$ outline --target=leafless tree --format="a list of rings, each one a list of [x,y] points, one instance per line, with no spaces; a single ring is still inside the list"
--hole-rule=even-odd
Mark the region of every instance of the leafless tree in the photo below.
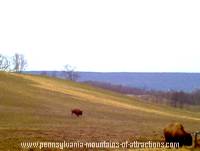
[[[0,55],[0,71],[7,71],[8,70],[10,66],[10,62],[9,59],[1,54]]]
[[[79,78],[79,76],[77,72],[75,72],[75,67],[73,67],[67,64],[67,65],[64,66],[65,70],[64,72],[63,70],[63,73],[66,79],[70,80],[75,81]]]
[[[16,54],[13,56],[13,64],[14,68],[13,66],[13,71],[18,72],[22,72],[24,69],[25,71],[25,69],[27,65],[27,61],[25,59],[23,54],[14,53]]]

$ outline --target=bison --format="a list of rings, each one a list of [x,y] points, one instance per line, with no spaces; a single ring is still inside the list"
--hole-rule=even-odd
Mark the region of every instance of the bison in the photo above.
[[[72,116],[74,114],[78,117],[83,114],[83,111],[79,109],[72,109],[71,112]]]
[[[187,146],[191,146],[192,144],[192,136],[191,134],[186,132],[184,129],[183,125],[179,123],[173,123],[169,124],[165,129],[164,127],[164,132],[165,142],[178,142],[180,147],[184,146],[183,145]]]

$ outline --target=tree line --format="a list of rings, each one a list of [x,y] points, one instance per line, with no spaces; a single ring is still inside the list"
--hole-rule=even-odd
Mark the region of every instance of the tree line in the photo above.
[[[0,54],[0,71],[15,72],[20,72],[24,71],[27,66],[27,62],[23,54],[15,53],[13,56],[9,57],[5,56],[2,54]]]
[[[163,91],[149,90],[138,88],[130,87],[122,85],[117,85],[109,83],[94,81],[86,81],[87,84],[105,89],[113,91],[127,95],[130,95],[139,96],[143,98],[149,99],[150,98],[154,103],[167,104],[174,107],[183,108],[184,106],[191,105],[200,105],[200,89],[195,90],[191,92],[177,91],[173,90],[169,91]]]
[[[169,104],[174,107],[176,107],[183,108],[184,106],[191,105],[200,105],[200,89],[197,89],[191,92],[177,91],[174,90],[166,92],[155,92],[152,94],[158,97],[166,98],[168,100],[168,104]]]

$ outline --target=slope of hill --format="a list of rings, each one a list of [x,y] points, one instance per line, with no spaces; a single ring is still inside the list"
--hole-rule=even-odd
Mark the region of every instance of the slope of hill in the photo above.
[[[199,130],[200,118],[200,113],[182,110],[164,106],[159,106],[149,103],[140,102],[136,98],[126,96],[116,93],[87,85],[59,79],[42,76],[8,73],[0,73],[0,150],[6,150],[11,149],[16,150],[20,150],[20,141],[48,140],[61,141],[63,140],[68,141],[102,141],[106,140],[119,141],[140,139],[145,140],[153,139],[154,140],[163,140],[162,130],[165,125],[171,122],[179,122],[183,123],[187,130],[191,132]],[[71,108],[79,108],[83,110],[83,116],[78,118],[71,115]]]

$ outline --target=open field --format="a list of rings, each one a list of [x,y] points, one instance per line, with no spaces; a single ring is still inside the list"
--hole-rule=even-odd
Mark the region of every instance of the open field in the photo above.
[[[172,108],[168,106],[159,106],[152,103],[147,103],[137,100],[137,98],[126,96],[116,93],[87,85],[59,79],[42,76],[38,76],[8,73],[0,73],[0,150],[21,150],[20,146],[20,142],[25,141],[80,141],[123,141],[144,140],[142,141],[153,140],[160,141],[164,140],[163,135],[163,130],[164,126],[171,122],[181,122],[189,133],[200,130],[200,112],[194,111],[189,111]],[[71,108],[79,108],[83,110],[83,116],[78,118],[71,115]]]

